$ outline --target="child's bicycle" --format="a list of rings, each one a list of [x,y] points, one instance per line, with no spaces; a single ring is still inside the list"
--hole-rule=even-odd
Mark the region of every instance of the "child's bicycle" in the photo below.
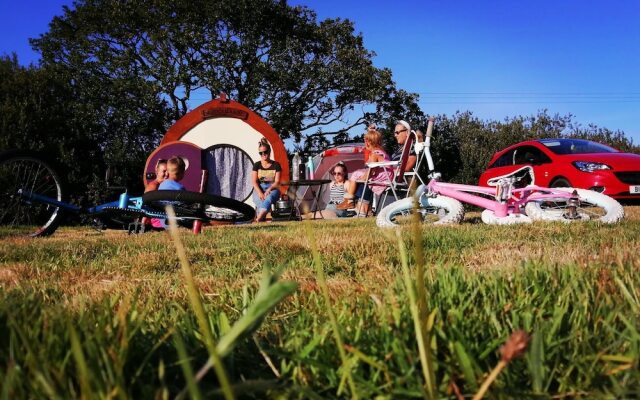
[[[378,214],[376,222],[379,227],[393,227],[412,221],[410,217],[414,212],[418,212],[423,222],[437,224],[460,223],[464,217],[463,202],[483,208],[481,218],[484,223],[495,224],[529,223],[535,220],[558,221],[568,222],[593,220],[611,224],[619,222],[624,217],[624,209],[617,201],[603,194],[590,190],[570,188],[549,188],[536,186],[533,170],[530,166],[526,166],[510,174],[494,178],[487,182],[493,187],[485,187],[439,182],[440,174],[434,171],[433,161],[430,152],[430,129],[424,143],[416,143],[416,152],[427,160],[430,181],[418,187],[413,197],[398,200],[384,207]],[[417,208],[413,206],[416,198]]]
[[[138,225],[141,217],[167,219],[165,208],[167,204],[173,205],[178,223],[188,224],[197,220],[204,222],[215,221],[223,221],[229,223],[242,223],[252,221],[255,216],[255,211],[251,206],[236,200],[204,193],[162,190],[149,192],[140,197],[130,197],[126,191],[119,195],[119,200],[86,208],[81,207],[65,202],[61,177],[48,162],[44,161],[39,154],[29,151],[8,151],[0,153],[0,225],[9,227],[12,234],[25,235],[34,237],[50,235],[54,232],[67,214],[78,214],[92,217],[95,221],[124,220],[135,220]],[[134,231],[141,226],[137,225]]]

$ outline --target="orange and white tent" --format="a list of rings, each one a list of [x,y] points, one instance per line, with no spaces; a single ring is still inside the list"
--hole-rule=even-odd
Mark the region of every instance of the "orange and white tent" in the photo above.
[[[259,160],[258,145],[261,138],[266,138],[272,147],[271,157],[282,166],[281,180],[289,181],[289,162],[285,146],[279,135],[266,121],[253,111],[221,94],[218,98],[203,104],[186,114],[169,129],[162,140],[160,146],[148,157],[145,167],[145,179],[153,174],[158,160],[178,156],[182,157],[188,165],[182,183],[189,191],[200,191],[201,184],[205,192],[231,198],[252,204],[251,195],[253,188],[250,178],[253,164]],[[203,170],[207,171],[206,182],[202,182]]]

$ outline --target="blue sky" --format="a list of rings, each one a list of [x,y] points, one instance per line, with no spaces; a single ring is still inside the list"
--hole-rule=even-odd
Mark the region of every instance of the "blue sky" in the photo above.
[[[532,115],[545,108],[552,114],[574,114],[574,120],[584,125],[591,123],[614,130],[622,130],[640,145],[640,0],[624,0],[609,2],[599,0],[482,1],[435,1],[401,0],[391,1],[371,0],[367,2],[344,0],[296,0],[289,3],[306,5],[315,10],[320,18],[347,18],[355,22],[356,31],[362,32],[367,48],[376,52],[375,66],[390,68],[399,87],[420,94],[422,110],[429,114],[451,114],[458,110],[470,110],[480,118],[498,120],[519,115]],[[36,62],[38,55],[31,51],[27,39],[45,32],[52,17],[61,13],[62,5],[73,3],[65,0],[0,0],[0,53],[16,52],[22,64]]]

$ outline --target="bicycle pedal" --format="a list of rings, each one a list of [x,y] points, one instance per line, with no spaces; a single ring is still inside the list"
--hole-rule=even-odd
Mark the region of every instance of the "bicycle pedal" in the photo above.
[[[142,234],[146,232],[147,230],[147,225],[143,223],[140,221],[136,221],[128,224],[128,233],[129,235],[134,234]]]
[[[91,224],[92,228],[98,232],[102,233],[106,229],[106,225],[101,221],[96,219],[94,220],[93,220]]]

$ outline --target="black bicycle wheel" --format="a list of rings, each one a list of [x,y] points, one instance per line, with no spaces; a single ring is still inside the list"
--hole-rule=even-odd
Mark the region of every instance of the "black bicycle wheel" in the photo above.
[[[56,229],[62,218],[62,211],[59,207],[29,199],[30,194],[36,194],[62,201],[63,195],[62,183],[60,177],[48,162],[44,161],[38,153],[27,151],[8,151],[0,153],[0,225],[8,227],[9,234],[26,235],[34,237],[51,235]]]
[[[208,221],[214,220],[235,223],[239,223],[251,221],[255,218],[255,210],[250,206],[237,200],[205,193],[201,193],[185,191],[158,190],[143,194],[143,206],[158,211],[163,211],[168,204],[172,205],[178,218]]]

